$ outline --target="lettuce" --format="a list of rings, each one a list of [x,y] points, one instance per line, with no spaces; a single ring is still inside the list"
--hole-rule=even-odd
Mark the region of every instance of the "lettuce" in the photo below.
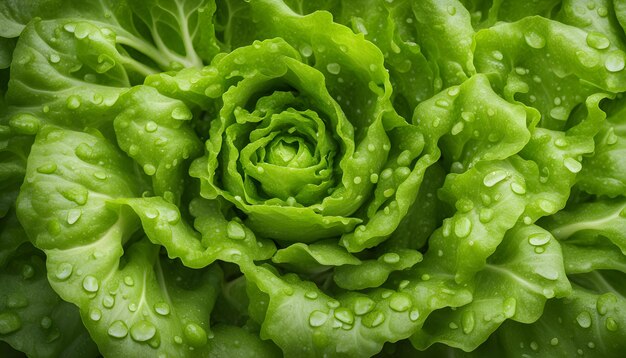
[[[258,357],[483,356],[506,357],[596,356],[620,357],[626,344],[626,166],[623,162],[626,78],[626,5],[623,1],[341,0],[99,0],[8,0],[0,3],[0,280],[0,351],[3,355],[56,356]]]

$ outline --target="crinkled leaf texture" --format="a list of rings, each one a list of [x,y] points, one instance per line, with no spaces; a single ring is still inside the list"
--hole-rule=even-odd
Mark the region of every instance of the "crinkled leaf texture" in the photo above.
[[[625,1],[341,0],[174,0],[24,1],[8,0],[0,3],[0,306],[0,341],[30,356],[261,357],[477,356],[482,357],[622,356],[626,321],[626,166],[623,158],[626,78]]]

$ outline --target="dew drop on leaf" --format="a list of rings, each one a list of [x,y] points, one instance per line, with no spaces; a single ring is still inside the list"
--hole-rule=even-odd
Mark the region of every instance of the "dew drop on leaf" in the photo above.
[[[83,279],[82,285],[84,289],[84,290],[90,293],[94,293],[98,291],[99,289],[99,283],[97,279],[93,276],[89,275]]]
[[[89,318],[93,321],[98,321],[100,320],[102,316],[102,312],[97,308],[91,308],[89,312]]]
[[[73,271],[73,266],[69,263],[62,263],[57,266],[55,274],[55,277],[60,280],[64,280],[68,279],[71,275]]]
[[[469,334],[474,330],[475,324],[475,315],[474,311],[464,311],[461,318],[461,323],[462,329],[465,334]]]
[[[337,63],[331,63],[327,64],[326,68],[329,73],[332,74],[336,75],[340,73],[341,69],[341,66]]]
[[[472,224],[470,220],[467,216],[462,216],[461,218],[457,219],[455,224],[454,227],[454,233],[457,237],[462,238],[464,238],[468,236],[471,232],[472,228]]]
[[[588,311],[582,311],[577,315],[576,320],[580,327],[585,328],[589,328],[591,325],[591,317]]]
[[[551,239],[551,235],[547,233],[533,233],[535,234],[531,234],[528,238],[529,243],[534,246],[541,246],[547,244]]]
[[[618,72],[624,69],[625,65],[624,55],[619,52],[614,52],[607,55],[607,56],[605,60],[605,68],[610,72]]]
[[[412,303],[409,297],[408,297],[404,294],[396,294],[398,293],[394,294],[390,297],[389,305],[391,309],[398,312],[402,312],[406,311],[411,308],[412,304]]]
[[[353,306],[354,311],[357,316],[361,316],[366,314],[370,312],[374,307],[375,306],[375,302],[369,298],[365,297],[358,297],[354,302],[354,308]]]
[[[310,314],[309,319],[309,323],[311,327],[319,327],[326,323],[328,316],[327,314],[321,311],[314,311]]]
[[[10,312],[0,312],[0,335],[4,335],[12,333],[18,331],[22,326],[22,322],[19,316],[14,312],[8,311]]]
[[[132,339],[138,342],[143,342],[147,341],[151,339],[155,336],[156,332],[156,327],[150,322],[145,320],[141,320],[132,325],[130,330],[130,334]]]
[[[348,324],[353,324],[354,320],[354,316],[352,312],[348,309],[344,307],[338,307],[334,312],[334,317],[343,323]]]
[[[128,329],[125,323],[119,320],[117,320],[110,325],[107,331],[107,332],[111,337],[118,338],[122,338],[126,337],[128,333]]]
[[[507,173],[505,171],[501,170],[496,170],[486,175],[483,179],[483,184],[487,187],[492,187],[494,186],[503,180],[507,177]]]
[[[539,49],[544,48],[546,45],[546,39],[541,35],[533,31],[530,31],[525,33],[524,37],[526,44],[532,48]]]
[[[194,323],[190,323],[185,326],[184,331],[184,335],[187,341],[190,345],[194,347],[198,347],[202,346],[206,344],[208,339],[206,331],[202,327]]]
[[[610,45],[610,41],[604,34],[597,32],[591,32],[587,34],[586,41],[589,46],[596,49],[605,49],[609,47]]]

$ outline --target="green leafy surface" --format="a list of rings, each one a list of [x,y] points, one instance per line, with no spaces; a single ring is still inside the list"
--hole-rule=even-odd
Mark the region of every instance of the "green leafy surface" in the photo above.
[[[0,356],[136,357],[550,357],[561,356],[620,357],[625,350],[626,304],[626,166],[623,159],[626,79],[626,4],[620,0],[515,1],[511,0],[322,0],[98,0],[6,0],[0,6]]]

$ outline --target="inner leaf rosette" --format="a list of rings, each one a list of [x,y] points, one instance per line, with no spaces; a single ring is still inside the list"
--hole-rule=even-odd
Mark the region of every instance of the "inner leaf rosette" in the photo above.
[[[225,56],[216,58],[211,65],[201,71],[205,74],[196,86],[209,97],[219,97],[221,105],[211,122],[204,156],[194,162],[190,170],[191,175],[201,179],[201,195],[209,200],[222,196],[247,216],[245,223],[258,235],[285,241],[309,242],[354,233],[372,231],[362,243],[347,247],[352,251],[359,251],[383,241],[395,228],[406,213],[408,202],[400,206],[396,200],[397,190],[413,173],[423,146],[422,135],[394,112],[391,106],[389,80],[379,63],[360,63],[364,60],[351,58],[344,53],[345,62],[329,63],[321,69],[306,63],[293,47],[281,39],[273,39],[240,48]],[[171,81],[181,82],[194,75],[189,71],[174,76],[162,75],[147,81],[163,92],[167,92]],[[386,230],[367,226],[380,213],[389,217]],[[345,109],[352,99],[366,103],[358,109]],[[358,91],[346,100],[341,94]],[[419,187],[419,180],[411,185],[415,193]]]

